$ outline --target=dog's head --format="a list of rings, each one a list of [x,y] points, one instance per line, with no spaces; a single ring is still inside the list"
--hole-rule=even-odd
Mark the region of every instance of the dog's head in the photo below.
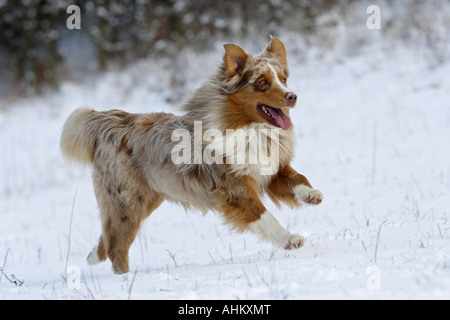
[[[234,44],[226,44],[223,65],[221,69],[223,80],[228,91],[229,99],[229,107],[225,110],[229,125],[239,127],[253,123],[265,123],[287,131],[291,126],[291,121],[289,117],[289,109],[295,106],[298,96],[287,88],[287,79],[289,75],[285,47],[281,40],[272,36],[269,44],[258,56],[254,56],[244,50],[241,46]]]

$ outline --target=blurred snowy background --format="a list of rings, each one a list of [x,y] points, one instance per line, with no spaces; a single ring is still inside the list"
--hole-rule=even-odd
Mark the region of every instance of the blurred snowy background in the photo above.
[[[210,0],[136,1],[22,1],[0,0],[0,231],[0,299],[107,299],[111,298],[188,299],[255,299],[362,298],[450,299],[450,60],[450,3],[446,1],[364,1],[252,0],[235,2]],[[84,260],[100,234],[100,224],[89,171],[67,163],[59,152],[59,136],[66,116],[83,104],[100,110],[118,108],[133,112],[167,111],[176,113],[192,91],[212,74],[223,56],[223,43],[236,43],[257,54],[268,42],[270,33],[285,41],[291,74],[287,84],[301,99],[291,114],[298,142],[294,166],[325,194],[325,201],[318,207],[295,211],[266,204],[288,230],[308,236],[305,247],[297,251],[276,251],[250,234],[237,235],[221,224],[219,216],[186,213],[179,207],[165,203],[146,221],[130,252],[130,275],[115,276],[109,262],[90,268]],[[67,6],[74,4],[81,8],[81,30],[66,28]],[[367,28],[368,6],[376,5],[381,9],[380,30]]]
[[[288,40],[291,56],[306,65],[330,62],[344,63],[349,57],[371,53],[375,56],[382,57],[389,51],[401,48],[410,51],[410,55],[427,60],[432,67],[444,62],[448,56],[449,36],[448,2],[444,1],[378,1],[374,3],[367,1],[337,0],[332,1],[318,0],[314,1],[306,0],[265,1],[253,0],[231,2],[214,0],[126,1],[77,1],[25,0],[17,1],[1,0],[0,5],[0,65],[3,72],[0,95],[8,97],[14,97],[41,92],[45,88],[58,88],[68,81],[82,82],[96,74],[113,69],[123,69],[141,59],[167,63],[165,76],[169,78],[171,87],[181,90],[189,80],[184,68],[188,62],[187,52],[193,52],[196,56],[220,47],[222,43],[237,42],[258,50],[272,33]],[[365,11],[372,3],[382,8],[382,29],[378,32],[369,32],[365,24],[369,16]],[[69,30],[65,23],[71,15],[65,11],[72,4],[78,5],[81,10],[81,30]]]

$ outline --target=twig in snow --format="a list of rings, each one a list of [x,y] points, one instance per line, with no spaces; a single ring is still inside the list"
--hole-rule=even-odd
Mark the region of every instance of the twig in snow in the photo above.
[[[25,280],[20,280],[16,278],[14,274],[9,275],[11,276],[6,275],[4,271],[4,267],[5,267],[9,251],[9,248],[8,248],[6,253],[2,267],[0,269],[0,283],[2,279],[3,274],[7,280],[11,283],[19,287],[23,285],[24,281]]]
[[[242,268],[244,274],[247,281],[249,287],[252,287],[252,285],[248,276],[244,268]]]
[[[365,251],[367,252],[366,246],[365,245],[363,240],[362,243],[362,244]]]
[[[377,138],[376,140],[377,132],[377,127],[375,122],[373,128],[373,134],[372,157],[372,161],[371,180],[371,185],[374,185],[375,181],[376,169],[376,154],[377,148],[376,150],[377,144]]]
[[[212,256],[209,250],[208,253],[211,259],[214,264],[217,264],[215,260]]]
[[[25,280],[20,280],[13,274],[9,275],[11,276],[6,275],[3,268],[0,268],[0,276],[3,275],[4,275],[7,280],[11,283],[19,287],[23,285],[24,281]]]
[[[6,252],[3,264],[1,268],[1,270],[3,270],[6,264],[7,259],[9,251],[9,247]],[[3,273],[4,272],[0,273],[0,284],[1,282]]]
[[[133,286],[138,270],[137,268],[134,273],[133,278],[131,284],[129,288],[128,300],[130,300],[132,290]]]
[[[383,221],[380,225],[378,229],[377,239],[375,249],[374,258],[374,262],[376,265],[377,261],[377,255],[379,239],[381,230],[381,226],[382,227],[385,222],[386,224],[386,221],[387,220]]]
[[[168,252],[174,263],[175,267],[178,267],[178,265],[175,259],[175,257],[169,250],[165,250]]]
[[[439,224],[437,224],[437,225],[441,238],[444,239],[444,236],[443,235]]]
[[[64,276],[64,280],[67,281],[67,270],[69,257],[71,245],[71,238],[72,226],[74,210],[74,207],[77,194],[77,190],[76,189],[74,196],[72,205],[70,222],[69,229],[68,247],[67,254],[65,264]]]
[[[167,263],[166,265],[166,269],[167,277],[167,285],[169,285],[170,281],[169,267]]]

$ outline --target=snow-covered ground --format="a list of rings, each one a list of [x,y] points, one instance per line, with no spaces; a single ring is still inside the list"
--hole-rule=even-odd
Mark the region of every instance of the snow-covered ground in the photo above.
[[[450,299],[450,71],[450,62],[432,66],[408,49],[359,55],[329,62],[325,59],[307,62],[296,49],[296,37],[291,35],[287,46],[291,72],[288,85],[301,99],[291,114],[297,138],[296,154],[293,167],[308,177],[314,187],[324,192],[325,200],[320,206],[291,210],[287,208],[278,209],[267,200],[267,206],[288,230],[306,236],[306,246],[296,251],[274,251],[270,244],[259,242],[253,234],[237,234],[220,223],[220,217],[210,212],[205,216],[195,212],[185,213],[181,207],[166,202],[146,220],[130,251],[130,274],[114,275],[109,261],[93,267],[87,265],[86,256],[100,235],[100,222],[90,176],[90,169],[74,166],[63,159],[59,149],[59,136],[66,117],[78,106],[88,105],[100,110],[119,108],[132,112],[176,111],[182,102],[170,103],[166,99],[171,96],[170,80],[167,76],[170,62],[139,61],[124,71],[104,74],[84,84],[64,83],[60,91],[33,98],[21,99],[0,110],[0,269],[0,299],[335,299]],[[182,60],[188,78],[187,87],[190,91],[205,80],[205,70],[214,70],[222,55],[219,42],[213,51],[202,56],[186,52]]]

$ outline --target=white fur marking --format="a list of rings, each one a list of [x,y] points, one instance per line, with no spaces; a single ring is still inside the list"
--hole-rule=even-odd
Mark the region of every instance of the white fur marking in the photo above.
[[[313,189],[305,185],[298,185],[293,188],[294,194],[296,199],[300,204],[304,202],[304,200],[309,199],[315,198],[320,200],[321,201],[323,200],[323,196],[321,192],[318,190]]]
[[[250,224],[249,225],[249,230],[256,234],[263,240],[270,241],[276,248],[281,247],[285,249],[298,248],[302,246],[304,241],[303,237],[299,235],[295,235],[291,234],[283,228],[281,226],[274,216],[267,210],[265,213],[261,215],[260,219]]]
[[[288,89],[287,86],[280,81],[276,72],[274,68],[269,64],[268,65],[268,66],[271,71],[272,75],[275,80],[276,85],[280,86],[283,89]]]
[[[94,246],[90,253],[89,254],[87,258],[87,261],[89,265],[95,265],[99,263],[100,263],[100,261],[98,257],[98,246]]]
[[[281,148],[283,147],[280,143],[280,135],[284,134],[281,130],[272,128],[263,124],[252,124],[236,130],[227,129],[225,136],[217,135],[214,140],[207,146],[208,150],[215,150],[217,155],[218,151],[225,156],[227,165],[228,163],[233,171],[246,175],[250,175],[256,179],[261,186],[265,186],[269,183],[271,176],[277,172],[279,167]]]

